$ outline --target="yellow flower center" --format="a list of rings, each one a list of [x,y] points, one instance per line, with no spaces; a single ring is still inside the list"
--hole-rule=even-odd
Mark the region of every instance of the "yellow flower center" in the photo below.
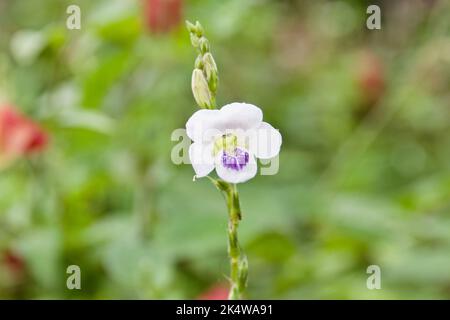
[[[225,134],[215,140],[213,152],[215,156],[219,151],[223,150],[228,153],[230,153],[234,151],[238,145],[238,140],[236,135],[230,134]]]

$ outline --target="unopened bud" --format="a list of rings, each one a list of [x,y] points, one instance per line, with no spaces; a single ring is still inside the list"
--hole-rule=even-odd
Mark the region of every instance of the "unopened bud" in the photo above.
[[[217,73],[217,66],[215,61],[211,53],[208,52],[204,54],[203,59],[204,64],[209,66],[209,68],[213,71]]]
[[[195,28],[196,30],[195,31],[200,38],[204,33],[204,30],[202,26],[199,22],[200,21],[196,21]]]
[[[186,27],[190,33],[195,33],[196,31],[196,26],[192,23],[190,21],[186,20]]]
[[[209,52],[209,44],[208,40],[204,37],[201,37],[199,41],[199,47],[202,54]]]
[[[216,92],[218,83],[218,73],[217,66],[211,53],[207,52],[203,57],[203,64],[204,68],[203,68],[211,91],[214,93]]]
[[[198,55],[195,61],[195,68],[199,69],[203,69],[204,65],[202,56],[200,55]]]
[[[210,108],[213,104],[212,102],[211,93],[207,82],[203,74],[202,70],[196,68],[193,72],[192,77],[191,86],[192,84],[192,91],[195,99],[198,105],[202,108]]]
[[[198,48],[200,43],[199,42],[200,39],[198,37],[195,33],[191,33],[190,36],[191,43],[193,47]]]
[[[214,95],[217,91],[218,84],[219,80],[217,73],[212,73],[211,76],[210,80],[208,82],[209,87],[212,93],[213,91]]]

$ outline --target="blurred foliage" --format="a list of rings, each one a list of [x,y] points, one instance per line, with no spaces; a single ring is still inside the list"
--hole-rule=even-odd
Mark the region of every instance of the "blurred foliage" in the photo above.
[[[183,17],[203,22],[220,72],[218,104],[244,100],[262,107],[266,119],[281,131],[284,139],[280,160],[280,172],[274,176],[260,176],[240,187],[244,217],[239,232],[250,263],[249,298],[330,298],[381,299],[450,298],[450,3],[444,0],[354,1],[207,1],[184,1]],[[189,165],[175,166],[170,159],[172,129],[181,128],[196,109],[190,90],[190,78],[195,56],[182,23],[168,33],[154,33],[146,27],[143,0],[66,0],[60,1],[0,0],[0,93],[47,129],[51,137],[51,147],[41,155],[19,161],[0,174],[0,298],[130,298],[145,299],[194,298],[215,284],[226,282],[228,267],[226,252],[226,208],[220,195],[205,178],[192,183],[193,170]],[[377,3],[382,7],[382,30],[368,31],[365,26],[367,5]],[[66,267],[72,263],[82,267],[82,291],[66,289]],[[366,289],[366,267],[374,263],[382,267],[382,290]],[[82,30],[66,29],[66,7],[71,4],[82,7]]]

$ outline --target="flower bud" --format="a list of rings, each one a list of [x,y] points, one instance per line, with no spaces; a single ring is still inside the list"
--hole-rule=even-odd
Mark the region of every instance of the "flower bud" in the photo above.
[[[196,28],[194,24],[187,20],[184,22],[186,23],[186,27],[190,33],[194,33],[196,30]]]
[[[200,55],[198,55],[195,61],[195,68],[199,69],[203,69],[204,66],[202,56]]]
[[[209,52],[209,44],[208,40],[204,37],[201,37],[199,41],[199,47],[202,54]]]
[[[190,36],[191,43],[194,48],[198,48],[199,44],[199,40],[200,40],[196,34],[195,33],[191,33]]]
[[[195,28],[195,32],[197,33],[198,37],[200,37],[204,34],[204,30],[202,26],[199,22],[200,21],[196,21]]]
[[[203,61],[206,67],[207,64],[211,70],[217,73],[218,71],[216,63],[211,53],[207,52],[203,57]]]
[[[198,105],[202,108],[208,108],[212,106],[212,99],[210,90],[207,82],[203,74],[202,70],[196,68],[193,72],[192,77],[192,83],[191,81],[193,95]]]
[[[218,83],[218,73],[217,66],[211,53],[207,52],[203,57],[203,64],[204,68],[203,69],[205,73],[209,86],[210,90],[214,93],[216,92]]]

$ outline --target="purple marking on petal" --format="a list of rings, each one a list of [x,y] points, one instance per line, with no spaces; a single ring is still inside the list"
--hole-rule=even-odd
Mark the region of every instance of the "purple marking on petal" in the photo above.
[[[222,164],[225,168],[232,169],[237,171],[241,170],[246,166],[249,161],[249,153],[244,150],[239,148],[235,148],[234,152],[230,153],[223,151],[222,158]]]

